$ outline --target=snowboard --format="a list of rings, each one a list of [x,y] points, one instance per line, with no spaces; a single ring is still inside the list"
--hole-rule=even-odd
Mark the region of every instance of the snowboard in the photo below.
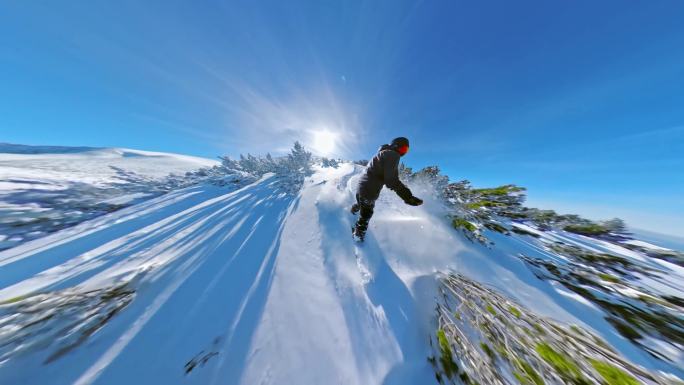
[[[361,277],[362,284],[367,284],[372,281],[373,277],[370,268],[369,262],[364,252],[364,239],[356,236],[354,230],[355,230],[353,225],[351,228],[351,235],[354,242],[354,251],[357,267],[359,270]],[[350,210],[352,215],[355,215],[359,212],[354,212],[354,210]]]
[[[354,229],[352,226],[352,237],[354,241],[354,253],[356,261],[357,267],[359,270],[361,276],[361,280],[364,285],[372,281],[373,277],[372,273],[370,268],[369,261],[365,253],[363,240],[358,237],[354,235]]]
[[[371,271],[368,259],[364,252],[362,244],[354,244],[354,250],[356,261],[357,267],[361,276],[361,280],[364,285],[370,283],[373,279],[373,275]]]

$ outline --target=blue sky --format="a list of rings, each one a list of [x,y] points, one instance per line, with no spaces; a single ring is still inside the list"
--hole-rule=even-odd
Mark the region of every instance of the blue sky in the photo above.
[[[599,218],[621,216],[634,226],[684,236],[684,78],[684,1],[370,1],[321,1],[299,2],[267,1],[138,1],[2,2],[0,18],[0,141],[28,144],[114,146],[183,153],[209,157],[221,154],[283,152],[296,138],[315,148],[315,132],[328,131],[337,136],[330,155],[348,158],[369,158],[378,145],[397,135],[409,136],[413,145],[405,163],[416,168],[437,163],[454,180],[465,178],[480,186],[513,183],[529,187],[529,204]]]

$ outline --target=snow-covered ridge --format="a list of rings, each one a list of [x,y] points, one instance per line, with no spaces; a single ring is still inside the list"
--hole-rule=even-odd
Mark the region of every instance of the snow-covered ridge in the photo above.
[[[116,148],[71,147],[55,146],[34,146],[0,143],[0,250],[43,235],[159,194],[145,184],[157,180],[161,180],[170,174],[182,175],[189,171],[216,165],[218,161],[183,155]]]
[[[67,147],[53,146],[32,146],[2,143],[0,147],[0,190],[25,187],[33,182],[31,187],[44,189],[51,185],[57,187],[70,182],[78,182],[94,184],[103,184],[117,182],[117,169],[121,169],[147,177],[163,177],[171,173],[181,174],[203,167],[210,167],[219,163],[215,160],[176,154],[116,148]]]

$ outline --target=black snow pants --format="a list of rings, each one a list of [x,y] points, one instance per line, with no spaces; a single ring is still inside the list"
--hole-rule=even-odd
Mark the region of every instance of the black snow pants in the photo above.
[[[355,229],[357,234],[365,234],[370,220],[373,214],[374,210],[375,201],[363,197],[357,192],[356,197],[357,204],[359,208],[360,214],[359,218],[356,223]]]

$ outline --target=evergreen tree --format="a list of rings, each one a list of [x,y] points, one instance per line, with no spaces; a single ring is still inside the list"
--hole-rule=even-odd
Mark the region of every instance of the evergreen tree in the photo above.
[[[601,225],[611,232],[617,234],[628,234],[627,226],[623,220],[619,218],[614,218],[607,221],[602,222]]]
[[[291,171],[297,171],[307,175],[311,174],[311,160],[312,154],[304,149],[304,146],[298,141],[296,141],[290,154],[288,154],[287,168]]]

